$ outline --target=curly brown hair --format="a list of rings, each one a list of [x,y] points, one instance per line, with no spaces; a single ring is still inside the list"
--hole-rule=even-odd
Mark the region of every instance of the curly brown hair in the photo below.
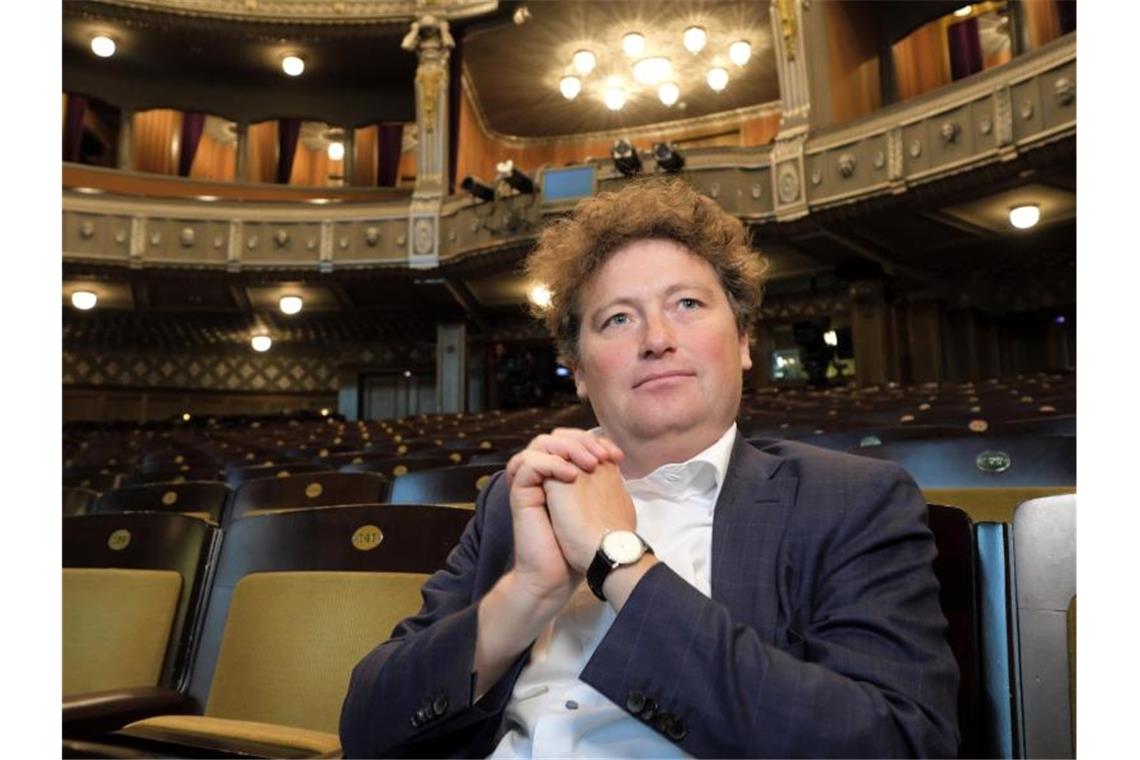
[[[584,285],[612,253],[630,243],[647,239],[673,240],[710,263],[717,274],[735,316],[738,332],[749,335],[759,313],[767,261],[749,247],[742,223],[716,203],[678,178],[646,178],[632,180],[615,192],[604,192],[580,201],[571,216],[556,220],[541,231],[536,248],[526,260],[525,269],[528,279],[545,284],[552,296],[549,308],[532,306],[533,315],[542,320],[556,341],[560,361],[573,368],[577,365],[580,322],[579,294]]]

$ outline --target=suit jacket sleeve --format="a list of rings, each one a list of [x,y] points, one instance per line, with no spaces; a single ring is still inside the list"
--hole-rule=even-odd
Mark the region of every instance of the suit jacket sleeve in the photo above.
[[[526,659],[526,651],[491,691],[472,706],[474,646],[476,638],[478,601],[499,575],[486,571],[485,543],[498,540],[484,535],[485,530],[503,529],[501,525],[488,526],[488,494],[504,492],[499,474],[477,500],[475,515],[448,559],[446,568],[434,574],[422,587],[423,605],[416,615],[398,624],[389,640],[376,647],[354,667],[340,717],[340,735],[345,757],[442,757],[489,753],[513,684]],[[507,542],[510,536],[509,510],[506,514]],[[510,562],[510,552],[503,552],[502,563]]]
[[[850,489],[834,498],[840,507],[821,512],[797,497],[776,574],[755,572],[768,585],[757,593],[781,595],[781,623],[766,629],[743,624],[724,603],[705,597],[662,563],[655,566],[640,580],[580,678],[632,713],[640,704],[632,693],[655,702],[656,728],[666,735],[672,718],[672,738],[693,756],[898,756],[955,755],[957,744],[956,711],[957,669],[946,640],[932,563],[936,550],[927,524],[925,501],[909,476],[895,465],[862,459]]]

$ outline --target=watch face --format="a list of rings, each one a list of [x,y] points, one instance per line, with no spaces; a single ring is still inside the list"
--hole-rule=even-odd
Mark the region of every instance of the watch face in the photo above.
[[[604,537],[602,543],[602,550],[612,560],[621,564],[627,564],[636,561],[644,553],[642,540],[632,531],[613,531]]]

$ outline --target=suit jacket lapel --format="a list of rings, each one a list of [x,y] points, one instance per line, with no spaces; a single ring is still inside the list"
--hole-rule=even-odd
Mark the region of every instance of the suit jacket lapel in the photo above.
[[[711,597],[728,606],[736,619],[758,625],[775,625],[779,606],[777,588],[779,583],[778,562],[787,521],[793,507],[798,479],[792,474],[780,471],[783,458],[756,449],[738,433],[714,513],[712,547]]]

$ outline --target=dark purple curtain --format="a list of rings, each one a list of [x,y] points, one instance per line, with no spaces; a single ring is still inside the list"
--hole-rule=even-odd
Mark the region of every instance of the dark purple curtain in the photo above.
[[[288,184],[292,169],[301,126],[301,119],[278,119],[278,145],[279,149],[277,167],[276,183]]]
[[[63,137],[63,161],[79,162],[83,130],[83,125],[87,102],[85,97],[72,94],[68,94]]]
[[[203,131],[205,120],[205,114],[198,112],[184,112],[181,131],[179,163],[179,176],[188,177]]]
[[[449,140],[448,151],[448,193],[455,193],[459,138],[459,119],[461,99],[461,86],[463,38],[461,33],[455,40],[455,46],[451,51],[449,61],[448,121],[448,136]]]
[[[377,186],[393,187],[398,183],[398,172],[402,151],[402,140],[403,124],[381,124],[378,128],[378,161]]]
[[[979,33],[976,18],[972,18],[948,28],[948,38],[952,80],[956,81],[982,70],[983,66],[983,58]]]

